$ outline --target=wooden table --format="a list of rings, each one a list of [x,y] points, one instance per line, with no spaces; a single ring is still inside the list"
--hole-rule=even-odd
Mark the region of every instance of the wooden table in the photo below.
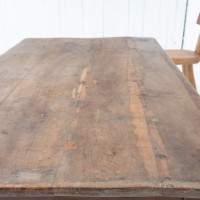
[[[27,39],[0,57],[0,197],[10,197],[51,197],[55,196],[78,197],[159,197],[200,198],[200,97],[172,62],[154,39],[130,38],[109,38],[105,39]]]

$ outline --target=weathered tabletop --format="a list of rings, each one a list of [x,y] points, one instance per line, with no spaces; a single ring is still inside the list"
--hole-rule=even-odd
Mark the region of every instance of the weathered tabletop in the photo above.
[[[130,38],[109,38],[105,39],[27,39],[0,57],[0,197],[25,196],[56,196],[137,197],[157,196],[170,197],[200,197],[200,98],[192,87],[172,62],[154,39]]]

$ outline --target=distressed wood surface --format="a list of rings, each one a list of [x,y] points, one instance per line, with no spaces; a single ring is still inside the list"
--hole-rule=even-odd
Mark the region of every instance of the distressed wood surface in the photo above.
[[[149,197],[151,198],[145,197],[147,198],[139,197],[127,197],[122,198],[118,197],[26,197],[12,198],[7,197],[1,198],[0,196],[0,200],[194,200],[194,198],[179,198],[157,197]]]
[[[0,200],[194,200],[194,198],[179,198],[157,197],[149,197],[151,198],[145,197],[147,198],[139,197],[121,197],[123,198],[117,197],[85,197],[25,197],[13,198],[5,197],[1,198],[0,196]]]
[[[160,47],[154,39],[128,38],[108,38],[104,39],[28,39],[23,41],[0,58],[0,197],[45,197],[58,196],[101,197],[159,197],[198,198],[200,194],[200,97]]]

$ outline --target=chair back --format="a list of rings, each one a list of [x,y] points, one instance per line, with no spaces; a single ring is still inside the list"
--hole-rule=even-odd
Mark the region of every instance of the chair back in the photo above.
[[[200,34],[196,45],[195,53],[199,54],[200,56]],[[200,26],[200,12],[197,20],[197,24],[199,24]]]

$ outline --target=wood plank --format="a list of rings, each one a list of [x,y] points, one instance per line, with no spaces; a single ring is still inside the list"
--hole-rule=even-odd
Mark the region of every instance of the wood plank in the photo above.
[[[0,197],[44,197],[63,196],[86,197],[159,197],[198,198],[200,194],[200,164],[199,160],[200,132],[200,98],[176,67],[167,56],[154,39],[128,38],[88,39],[31,39],[24,41],[17,47],[0,58],[0,76],[12,85],[13,78],[22,80],[12,91],[0,90],[0,94],[8,96],[0,105],[0,171]],[[27,66],[31,66],[27,73],[23,72]],[[13,50],[17,54],[13,60]],[[22,63],[20,57],[25,58]]]
[[[193,51],[187,50],[168,50],[166,51],[167,53],[173,61],[175,63],[178,65],[192,65],[199,62],[200,60],[200,55]]]
[[[193,70],[193,65],[184,65],[182,66],[184,75],[185,75],[193,86],[195,89],[196,87],[196,86]]]
[[[67,86],[72,87],[78,84],[79,77],[77,75],[87,60],[86,58],[88,54],[83,45],[78,47],[72,43],[66,44],[67,40],[62,41],[58,46],[56,40],[29,40],[30,47],[25,49],[23,54],[25,57],[27,52],[34,55],[35,47],[40,55],[36,66],[21,82],[9,96],[1,105],[0,117],[3,122],[0,127],[1,137],[1,156],[0,160],[1,166],[0,180],[1,190],[5,187],[11,188],[15,183],[17,187],[44,188],[50,193],[60,156],[60,148],[66,135],[66,129],[69,116],[70,118],[69,110],[70,104],[76,104],[76,100],[72,98],[72,91],[65,88]],[[19,59],[15,59],[15,63],[16,67],[22,65],[19,52]],[[12,71],[8,71],[3,74],[3,78],[8,75],[12,78]],[[77,61],[76,54],[80,51],[84,51]],[[1,69],[6,69],[7,65],[1,60],[2,65]],[[67,53],[63,54],[60,52],[64,48]],[[8,57],[12,56],[12,52],[8,53]],[[24,48],[24,42],[20,45]],[[18,71],[14,74],[17,76]],[[12,173],[12,177],[8,178]],[[74,49],[75,53],[73,54]]]
[[[97,198],[91,197],[85,197],[87,198],[81,197],[45,197],[39,198],[41,197],[32,198],[28,197],[28,198],[21,197],[19,198],[7,198],[1,199],[0,197],[0,200],[103,200],[101,199],[106,200],[184,200],[181,198],[166,198],[160,197],[144,198],[121,198],[117,197],[114,198],[110,197],[112,198],[108,198],[102,197],[104,198],[98,197],[100,198],[96,197]],[[192,199],[183,199],[186,200],[194,200]]]

